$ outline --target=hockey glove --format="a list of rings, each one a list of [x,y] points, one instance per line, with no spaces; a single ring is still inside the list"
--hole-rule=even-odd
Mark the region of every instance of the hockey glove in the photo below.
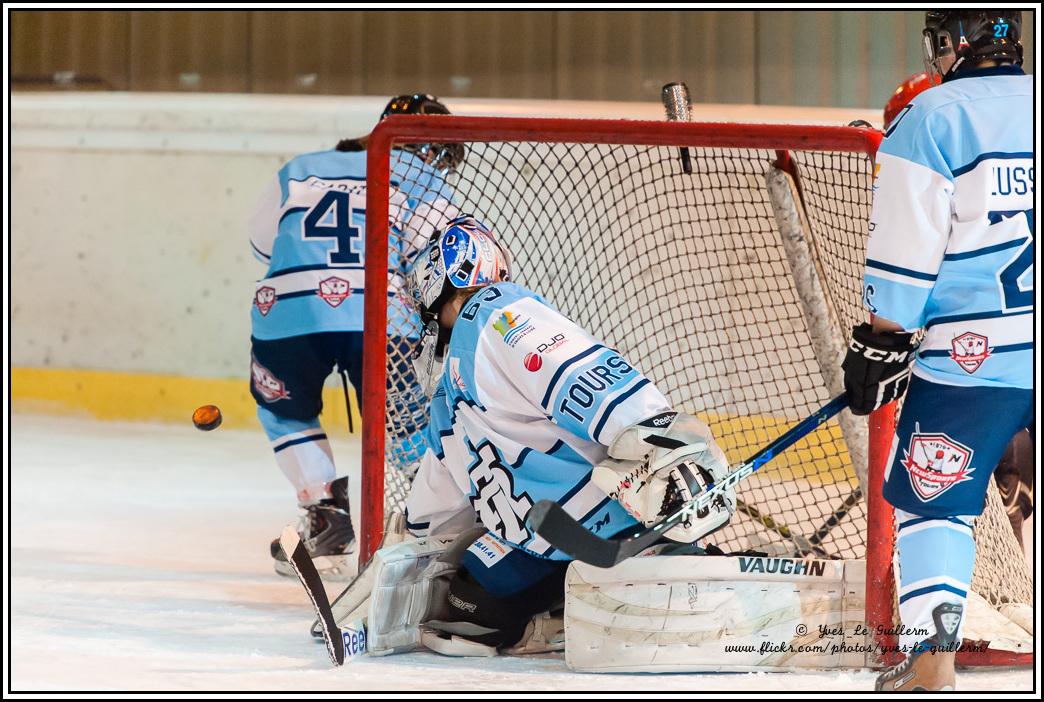
[[[850,402],[850,410],[857,415],[866,415],[885,404],[902,397],[908,386],[911,372],[910,367],[915,357],[916,346],[912,342],[912,334],[904,332],[874,332],[870,324],[864,323],[853,328],[852,339],[843,364],[845,390]]]
[[[714,441],[708,427],[696,417],[682,413],[668,412],[627,428],[609,447],[609,458],[595,466],[592,473],[592,481],[625,508],[633,517],[647,526],[659,521],[729,473],[724,454]],[[689,520],[667,531],[664,536],[675,541],[691,543],[724,526],[735,510],[735,491],[724,492],[710,507],[691,516]]]

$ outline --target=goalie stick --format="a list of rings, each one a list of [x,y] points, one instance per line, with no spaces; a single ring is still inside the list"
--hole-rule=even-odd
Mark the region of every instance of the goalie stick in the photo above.
[[[710,505],[718,495],[751,475],[781,452],[809,434],[823,423],[848,406],[846,395],[840,395],[801,421],[701,493],[658,522],[640,529],[630,536],[619,539],[605,539],[588,530],[564,510],[562,506],[550,500],[540,500],[529,512],[526,519],[527,526],[555,547],[576,559],[600,567],[607,568],[636,555],[660,539],[665,532],[683,521],[691,514]]]
[[[280,545],[309,597],[321,625],[324,640],[334,666],[344,665],[345,649],[341,630],[336,624],[330,603],[321,579],[294,525],[285,526],[280,538]]]

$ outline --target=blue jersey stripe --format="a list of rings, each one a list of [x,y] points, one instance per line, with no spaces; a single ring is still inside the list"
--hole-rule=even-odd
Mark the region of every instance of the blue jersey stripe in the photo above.
[[[600,434],[610,416],[616,408],[618,406],[632,396],[646,385],[650,384],[649,379],[644,379],[637,383],[629,390],[618,397],[609,404],[600,420],[592,433],[592,438],[596,441],[600,441]]]
[[[969,528],[972,526],[956,517],[948,517],[944,518],[934,517],[924,517],[910,520],[899,524],[898,529],[900,531],[923,523],[939,521],[945,521],[950,522]]]
[[[309,209],[305,207],[294,207],[286,210],[281,216],[279,220],[279,225],[288,217],[293,214],[306,212]]]
[[[996,224],[1019,215],[1027,214],[1027,210],[999,210],[997,211],[991,211],[987,212],[987,218],[990,224]]]
[[[1033,152],[988,152],[980,155],[967,165],[952,170],[953,177],[955,178],[965,173],[972,171],[982,162],[986,160],[997,159],[1001,160],[1020,159],[1033,159],[1034,155]]]
[[[263,251],[255,245],[253,241],[250,241],[250,245],[252,249],[259,257],[263,258],[266,262],[271,260],[271,256]]]
[[[993,319],[1007,317],[1013,317],[1030,314],[1034,314],[1032,310],[1027,310],[1016,312],[1005,312],[998,310],[994,311],[943,316],[934,318],[926,322],[926,328],[942,324],[981,320]]]
[[[903,603],[916,597],[934,592],[950,592],[961,597],[967,597],[967,591],[948,584],[937,584],[917,589],[899,597],[899,602]]]
[[[909,277],[929,281],[934,281],[938,278],[938,274],[932,274],[918,271],[874,260],[868,258],[865,265],[869,268],[875,268],[879,270],[900,274]]]
[[[293,446],[327,439],[327,435],[324,433],[314,435],[300,438],[283,443],[274,447],[273,452],[277,453]]]
[[[1015,352],[1029,350],[1033,350],[1034,346],[1034,342],[1026,342],[1022,343],[994,347],[989,350],[991,354]],[[919,356],[924,358],[935,357],[950,357],[952,352],[948,350],[928,349],[919,352]]]
[[[305,272],[328,269],[332,271],[353,269],[360,270],[364,270],[364,265],[350,266],[332,266],[327,263],[314,264],[289,267],[277,270],[271,271],[264,278],[269,279],[284,275],[301,272]]]
[[[565,371],[572,366],[593,353],[606,349],[606,347],[600,344],[595,345],[565,361],[559,367],[549,382],[547,389],[541,401],[541,405],[543,409],[547,410],[551,397],[551,393]]]
[[[956,261],[968,259],[990,254],[1018,247],[1024,244],[1028,239],[1023,238],[982,248],[965,252],[946,254],[943,256],[944,261]]]

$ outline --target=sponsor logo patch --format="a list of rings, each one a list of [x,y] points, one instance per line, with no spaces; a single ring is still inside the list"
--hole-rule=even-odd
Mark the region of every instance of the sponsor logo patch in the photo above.
[[[985,360],[991,356],[988,337],[971,332],[967,332],[951,340],[951,359],[959,365],[965,372],[972,374],[976,372]]]
[[[506,343],[512,348],[525,336],[533,331],[533,327],[531,321],[513,312],[505,310],[493,324],[493,328],[501,335]]]
[[[270,310],[276,303],[276,293],[275,289],[269,286],[262,286],[256,290],[255,295],[254,303],[261,315],[266,316]]]
[[[542,366],[542,357],[537,353],[529,353],[525,356],[524,363],[525,368],[531,372],[538,372]]]
[[[921,433],[917,431],[911,436],[909,446],[904,452],[902,464],[907,470],[913,490],[922,501],[929,502],[959,483],[970,480],[975,468],[970,466],[974,451],[944,434]]]
[[[252,357],[251,360],[251,371],[254,388],[261,396],[265,401],[269,403],[285,399],[290,399],[290,394],[286,389],[284,383]]]
[[[537,346],[537,353],[544,354],[550,354],[568,343],[568,338],[563,334],[559,333]]]
[[[332,307],[338,307],[345,299],[351,295],[350,283],[335,276],[320,281],[317,293],[320,297]]]
[[[487,533],[482,536],[472,543],[468,550],[481,559],[489,568],[504,558],[509,553],[509,549],[502,543]]]
[[[825,563],[820,561],[777,558],[749,557],[739,557],[740,571],[744,573],[772,573],[815,576],[822,577],[825,573]]]
[[[343,642],[345,663],[349,662],[354,658],[366,653],[367,647],[365,625],[361,619],[350,623],[346,628],[342,628],[342,638]]]

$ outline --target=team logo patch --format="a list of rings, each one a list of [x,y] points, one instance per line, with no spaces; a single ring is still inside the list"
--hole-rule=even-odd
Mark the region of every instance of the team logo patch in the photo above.
[[[951,340],[952,348],[950,358],[969,374],[975,373],[986,359],[991,356],[988,337],[971,332],[967,332]]]
[[[909,447],[904,452],[902,464],[907,470],[913,489],[920,499],[925,502],[931,501],[957,484],[971,479],[970,475],[976,469],[970,466],[974,451],[944,434],[924,434],[917,432],[911,436]]]
[[[508,345],[513,348],[521,338],[533,331],[533,327],[531,321],[522,317],[519,315],[510,311],[504,311],[494,323],[493,327],[503,338]]]
[[[333,307],[338,307],[345,299],[351,295],[351,290],[349,282],[334,276],[320,281],[317,293],[322,299]]]
[[[269,403],[285,399],[290,399],[290,394],[286,389],[284,382],[279,379],[270,371],[259,363],[256,358],[251,357],[251,371],[254,388],[263,399]]]
[[[264,286],[257,289],[255,295],[254,303],[261,315],[265,317],[276,302],[276,292],[274,288],[268,286]]]
[[[542,359],[540,355],[536,353],[529,353],[525,356],[524,363],[525,368],[531,372],[538,372],[542,366]]]

